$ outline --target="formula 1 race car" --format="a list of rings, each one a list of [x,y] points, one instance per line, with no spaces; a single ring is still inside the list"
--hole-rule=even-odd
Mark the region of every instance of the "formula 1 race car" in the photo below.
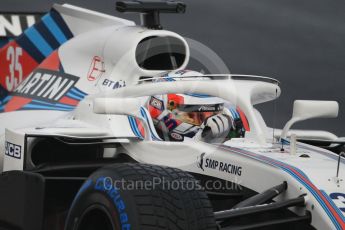
[[[121,1],[116,6],[120,12],[141,12],[142,26],[126,20],[70,5],[54,5],[51,11],[17,38],[10,41],[0,51],[1,68],[0,73],[0,229],[50,230],[133,229],[189,229],[200,230],[223,229],[292,229],[345,229],[345,161],[343,155],[315,146],[315,144],[343,146],[344,142],[332,134],[322,131],[290,130],[291,126],[298,121],[319,117],[337,117],[339,103],[332,101],[295,101],[292,118],[282,130],[269,128],[254,105],[274,100],[280,95],[279,81],[266,77],[229,74],[197,75],[180,80],[168,73],[184,71],[190,59],[189,45],[181,35],[161,29],[159,13],[183,13],[187,7],[182,2],[134,1]],[[245,131],[243,136],[230,138],[222,142],[209,142],[186,138],[180,141],[166,141],[156,130],[152,116],[143,103],[149,96],[171,94],[189,94],[195,97],[216,97],[239,108]],[[154,101],[153,106],[160,109],[159,101]],[[301,139],[312,144],[301,143],[297,140]]]

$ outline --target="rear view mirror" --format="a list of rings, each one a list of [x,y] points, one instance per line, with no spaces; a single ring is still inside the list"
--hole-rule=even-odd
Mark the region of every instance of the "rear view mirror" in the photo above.
[[[334,101],[321,101],[301,100],[297,100],[294,102],[293,113],[293,118],[297,117],[303,120],[314,118],[334,118],[338,116],[339,107],[338,102]]]
[[[296,100],[294,103],[293,109],[293,113],[292,117],[286,124],[282,132],[281,137],[282,138],[286,138],[287,134],[289,130],[292,126],[294,124],[297,122],[309,119],[316,118],[334,118],[338,116],[339,108],[338,102],[334,101],[326,101],[304,100]]]

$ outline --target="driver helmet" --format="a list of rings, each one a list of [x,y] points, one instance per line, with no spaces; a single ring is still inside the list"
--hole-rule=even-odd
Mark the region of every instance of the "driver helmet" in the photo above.
[[[216,97],[202,94],[189,93],[187,94],[174,94],[158,95],[152,96],[148,102],[148,110],[155,124],[158,133],[164,140],[175,141],[182,141],[186,137],[192,137],[196,134],[200,127],[206,119],[212,116],[223,112],[224,108],[224,100]],[[200,73],[195,71],[183,70],[169,72],[159,76],[155,81],[173,81],[184,80],[188,81],[192,76],[194,81],[200,76],[200,80],[208,80]]]

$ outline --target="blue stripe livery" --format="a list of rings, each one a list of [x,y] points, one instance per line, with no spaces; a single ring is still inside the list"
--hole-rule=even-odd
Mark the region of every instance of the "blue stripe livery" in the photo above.
[[[29,39],[36,47],[41,53],[43,55],[46,57],[50,55],[53,51],[53,50],[51,47],[41,35],[36,29],[35,27],[31,27],[24,32]]]
[[[322,207],[329,217],[336,228],[340,230],[341,228],[340,224],[337,221],[325,202],[320,196],[315,189],[307,183],[311,183],[309,179],[304,172],[299,169],[295,167],[274,159],[265,156],[259,155],[256,154],[248,151],[227,146],[223,145],[219,146],[221,147],[230,150],[230,151],[238,154],[247,156],[253,159],[255,159],[283,170],[289,174],[309,190]],[[320,191],[331,205],[332,205],[337,212],[337,213],[341,214],[337,209],[332,200],[329,199],[328,195],[321,191],[320,189]],[[297,175],[294,171],[298,171]]]
[[[34,58],[36,62],[40,63],[47,57],[55,50],[74,36],[61,16],[57,11],[53,9],[49,13],[42,17],[42,20],[26,30],[25,30],[23,34],[16,39],[16,41],[30,56]]]
[[[135,135],[141,139],[145,139],[144,138],[141,134],[136,123],[135,118],[131,117],[133,116],[128,116],[128,119],[132,130]]]
[[[151,136],[152,139],[156,141],[161,141],[161,139],[160,138],[155,136],[153,131],[152,130],[150,125],[149,124],[149,119],[144,108],[142,106],[141,110],[141,114],[144,119],[145,119],[150,130]]]
[[[57,41],[61,44],[65,43],[68,39],[57,24],[55,22],[51,16],[50,13],[42,18],[42,20],[45,25],[49,30],[55,37]]]

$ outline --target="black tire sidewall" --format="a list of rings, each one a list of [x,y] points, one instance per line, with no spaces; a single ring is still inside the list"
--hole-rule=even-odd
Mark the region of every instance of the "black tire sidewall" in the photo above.
[[[95,204],[102,208],[111,217],[116,230],[118,228],[122,230],[131,229],[139,229],[136,222],[137,214],[131,207],[135,207],[132,197],[131,191],[123,191],[114,187],[104,186],[104,182],[109,180],[113,181],[122,180],[122,178],[117,174],[115,170],[111,170],[111,168],[104,168],[91,175],[89,179],[85,182],[76,196],[71,206],[66,223],[65,230],[75,230],[78,225],[81,221],[81,218],[87,209]]]
[[[175,189],[172,187],[165,187],[165,185],[173,185],[175,181],[178,183],[186,183],[190,182],[198,184],[194,177],[188,173],[176,168],[145,164],[127,163],[120,163],[107,166],[98,170],[90,176],[82,186],[76,196],[72,204],[67,218],[65,230],[77,230],[76,226],[82,221],[81,218],[84,212],[92,205],[97,205],[107,212],[116,226],[115,230],[174,229],[203,230],[216,230],[216,225],[212,206],[206,194],[203,189],[186,189],[182,187]],[[88,221],[85,228],[91,229],[90,226],[95,229],[101,229],[98,224],[90,223]],[[102,218],[94,218],[100,222],[104,222]],[[158,183],[152,183],[156,178],[159,179]],[[146,182],[151,184],[147,186]],[[133,188],[133,181],[135,185]]]

